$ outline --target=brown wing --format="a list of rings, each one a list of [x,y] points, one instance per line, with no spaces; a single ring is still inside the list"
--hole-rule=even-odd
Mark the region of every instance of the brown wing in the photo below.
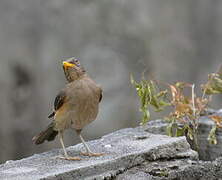
[[[64,104],[66,96],[66,94],[64,90],[60,91],[60,92],[56,97],[54,103],[54,112],[53,112],[47,117],[50,118],[54,117],[55,113],[55,111],[56,111]]]

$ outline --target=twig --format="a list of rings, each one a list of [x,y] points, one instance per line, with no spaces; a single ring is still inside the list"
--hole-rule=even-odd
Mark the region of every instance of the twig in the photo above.
[[[193,111],[193,115],[195,118],[196,114],[195,101],[195,93],[194,92],[195,84],[192,84],[192,99]]]
[[[206,93],[206,89],[204,88],[202,96],[202,101],[204,98]]]

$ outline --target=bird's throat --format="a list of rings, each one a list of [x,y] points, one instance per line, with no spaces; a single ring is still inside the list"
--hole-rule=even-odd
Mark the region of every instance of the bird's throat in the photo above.
[[[69,83],[74,81],[80,79],[85,76],[86,72],[85,74],[85,71],[75,71],[77,72],[73,71],[73,72],[64,71],[65,75],[66,78]]]

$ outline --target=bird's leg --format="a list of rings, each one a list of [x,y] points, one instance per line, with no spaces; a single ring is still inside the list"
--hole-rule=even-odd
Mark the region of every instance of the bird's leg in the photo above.
[[[86,152],[81,152],[81,155],[88,156],[101,156],[105,154],[101,153],[94,153],[92,152],[87,144],[83,138],[81,134],[81,130],[76,130],[76,131],[78,135],[86,150]]]
[[[62,146],[64,152],[64,156],[58,158],[61,158],[59,159],[72,160],[80,160],[82,159],[78,157],[74,157],[68,156],[67,152],[65,148],[63,140],[63,136],[62,132],[59,132],[59,139]]]

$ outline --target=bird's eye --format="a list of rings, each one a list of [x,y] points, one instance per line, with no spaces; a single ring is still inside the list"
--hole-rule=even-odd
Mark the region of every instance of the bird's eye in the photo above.
[[[76,60],[74,61],[77,66],[80,66],[80,63],[78,59],[74,59]]]

